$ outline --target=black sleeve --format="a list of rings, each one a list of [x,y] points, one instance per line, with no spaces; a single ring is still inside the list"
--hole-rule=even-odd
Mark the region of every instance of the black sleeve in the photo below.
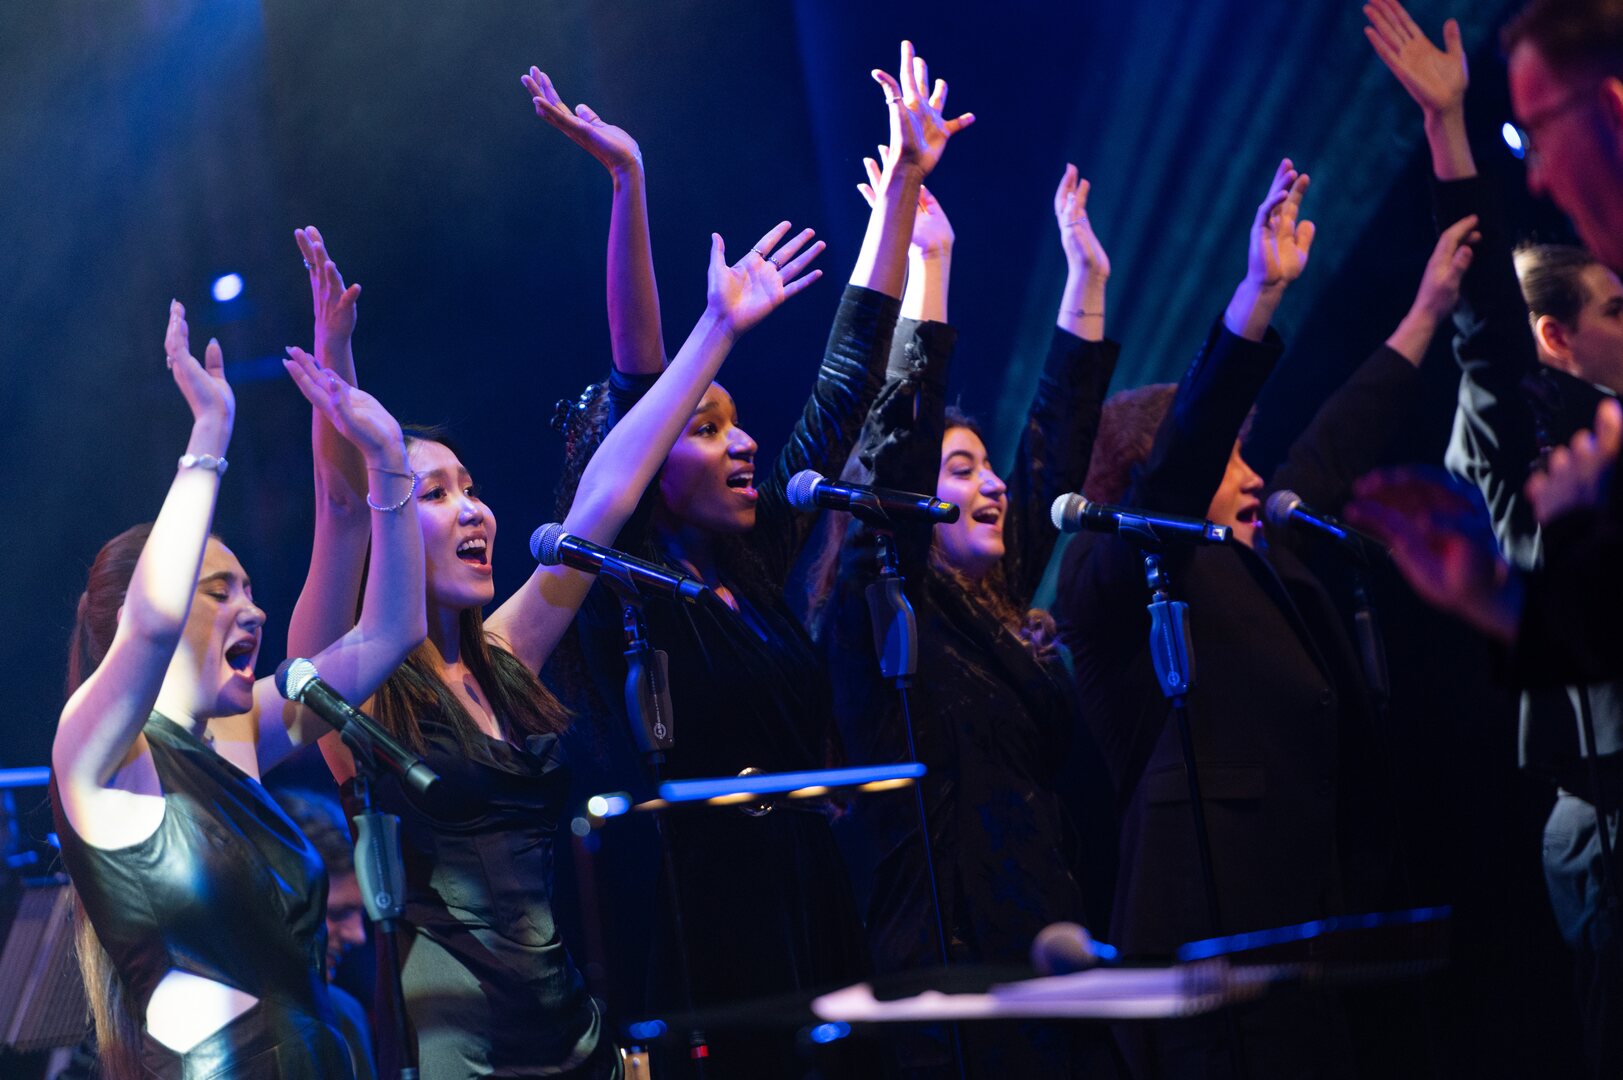
[[[1262,342],[1252,342],[1230,332],[1219,319],[1181,381],[1171,408],[1159,429],[1149,455],[1129,489],[1127,504],[1144,509],[1203,518],[1224,476],[1233,444],[1253,403],[1283,350],[1283,341],[1271,326]]]
[[[1120,346],[1113,341],[1089,342],[1056,326],[1012,466],[1006,474],[1009,510],[1004,531],[1005,548],[1004,571],[1010,597],[1020,609],[1028,607],[1043,577],[1059,536],[1051,521],[1051,507],[1056,497],[1079,490],[1086,476],[1093,445],[1098,432],[1102,402],[1119,358]]]
[[[1439,229],[1475,212],[1482,237],[1463,282],[1455,319],[1454,353],[1461,370],[1458,402],[1445,463],[1449,471],[1477,487],[1487,503],[1502,552],[1516,565],[1531,566],[1537,562],[1538,528],[1521,491],[1539,453],[1538,423],[1523,385],[1537,372],[1536,351],[1515,271],[1508,223],[1491,188],[1480,177],[1433,184],[1434,208]]]
[[[1409,416],[1419,375],[1415,365],[1383,344],[1325,401],[1270,479],[1269,490],[1292,490],[1308,505],[1326,512],[1336,511],[1349,497],[1353,481],[1377,465],[1380,457]]]
[[[807,468],[825,475],[839,476],[880,388],[901,302],[880,292],[848,284],[837,312],[813,391],[786,444],[763,483],[758,484],[757,520],[748,541],[773,581],[784,581],[815,523],[815,516],[791,509],[784,495],[789,478]]]
[[[1545,532],[1546,556],[1543,566],[1525,578],[1525,601],[1512,661],[1517,680],[1526,687],[1555,686],[1623,679],[1623,648],[1618,645],[1617,612],[1623,593],[1623,503],[1614,483],[1612,506],[1601,512],[1585,511],[1570,514],[1552,523]]]
[[[613,368],[608,379],[608,400],[609,406],[604,431],[611,430],[647,392],[657,381],[661,373],[625,373]]]
[[[940,469],[941,446],[945,431],[946,384],[958,332],[948,324],[902,319],[897,325],[885,383],[868,414],[858,444],[858,458],[870,482],[881,487],[934,494]],[[934,529],[929,523],[906,522],[892,529],[904,579],[922,582]],[[872,574],[874,549],[867,528],[853,522],[842,551],[841,573],[864,581]]]

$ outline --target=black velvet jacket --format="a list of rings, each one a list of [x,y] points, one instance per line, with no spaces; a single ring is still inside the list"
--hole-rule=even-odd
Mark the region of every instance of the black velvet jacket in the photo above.
[[[1043,660],[951,578],[929,567],[932,527],[913,524],[894,529],[895,546],[917,617],[918,671],[909,694],[919,757],[929,770],[925,785],[942,893],[943,914],[955,960],[1022,962],[1036,933],[1051,922],[1083,918],[1065,814],[1054,784],[1075,724],[1069,681],[1056,652]],[[1011,470],[1004,474],[1008,487],[1000,586],[1019,612],[1030,606],[1058,537],[1047,516],[1054,497],[1078,489],[1087,469],[1101,404],[1119,352],[1114,343],[1091,343],[1056,328]],[[864,589],[877,577],[876,547],[871,529],[853,521],[842,546],[839,572],[821,636],[834,680],[836,712],[846,748],[855,762],[906,761],[906,736],[896,690],[879,672]],[[934,493],[945,430],[945,382],[955,332],[944,324],[902,321],[893,350],[889,381],[871,413],[860,444],[861,461],[879,486]],[[881,970],[901,970],[934,964],[936,944],[914,800],[874,797],[856,805],[855,819],[870,835],[878,859],[868,917],[869,935]]]
[[[1338,611],[1323,585],[1280,536],[1264,551],[1237,544],[1169,550],[1164,560],[1176,596],[1189,602],[1196,677],[1190,700],[1195,749],[1226,933],[1297,923],[1335,912],[1342,904],[1343,873],[1353,855],[1342,841],[1337,820],[1367,820],[1370,802],[1361,775],[1372,754],[1373,718],[1357,657]],[[1055,612],[1073,655],[1084,720],[1094,730],[1115,779],[1122,816],[1121,863],[1112,926],[1118,944],[1131,955],[1168,956],[1182,943],[1208,936],[1182,754],[1150,661],[1143,562],[1138,548],[1114,536],[1097,536],[1071,546],[1064,557]],[[1126,497],[1128,505],[1204,518],[1243,420],[1283,348],[1277,333],[1253,344],[1217,325],[1187,373],[1147,460]],[[1353,480],[1369,468],[1407,412],[1401,407],[1418,373],[1406,360],[1383,346],[1327,401],[1271,479],[1271,488],[1290,488],[1315,507],[1332,510],[1345,501]]]

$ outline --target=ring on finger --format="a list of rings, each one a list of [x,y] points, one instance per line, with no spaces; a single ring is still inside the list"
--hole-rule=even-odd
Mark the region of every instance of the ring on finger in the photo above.
[[[303,264],[305,269],[308,270],[312,269],[312,264],[307,259],[303,259]]]
[[[781,272],[783,264],[779,262],[776,258],[764,256],[765,260],[774,266],[774,268]]]
[[[770,257],[764,252],[757,248],[752,247],[751,251],[756,254],[764,260],[771,261]]]

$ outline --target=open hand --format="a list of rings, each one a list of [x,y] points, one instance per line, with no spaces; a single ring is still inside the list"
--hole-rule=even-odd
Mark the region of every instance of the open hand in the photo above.
[[[1469,81],[1467,59],[1458,22],[1450,18],[1443,26],[1444,49],[1438,49],[1425,35],[1397,0],[1370,0],[1362,9],[1369,23],[1364,32],[1377,54],[1423,111],[1429,115],[1437,115],[1462,108]]]
[[[404,441],[399,423],[372,395],[345,382],[330,370],[321,367],[310,354],[295,346],[287,349],[289,359],[283,359],[283,365],[307,401],[328,420],[336,431],[362,454],[368,465],[403,471],[405,462]]]
[[[1307,174],[1298,174],[1288,157],[1280,162],[1267,196],[1259,206],[1251,231],[1247,276],[1262,290],[1281,290],[1300,276],[1306,267],[1315,233],[1314,223],[1298,220],[1301,202],[1310,182]]]
[[[922,177],[934,168],[951,136],[974,122],[975,116],[969,112],[949,121],[943,116],[948,89],[944,80],[939,80],[930,88],[927,64],[916,56],[911,41],[902,41],[899,79],[879,69],[870,72],[885,93],[890,120],[890,141],[886,153],[885,169],[887,173],[902,165],[918,168]]]
[[[1474,253],[1470,245],[1480,242],[1482,236],[1476,229],[1479,220],[1476,215],[1468,215],[1442,232],[1426,265],[1413,306],[1438,320],[1447,318],[1457,305],[1463,277],[1471,264]]]
[[[912,253],[923,256],[934,255],[950,252],[955,240],[955,233],[940,203],[927,188],[921,184],[918,202],[911,239]],[[858,190],[871,208],[875,206],[877,198],[876,189],[882,178],[882,167],[877,159],[864,157],[863,162],[869,181],[858,185]]]
[[[1075,165],[1068,163],[1054,197],[1054,209],[1060,232],[1061,242],[1069,264],[1080,268],[1090,277],[1098,281],[1108,279],[1110,271],[1109,258],[1095,234],[1086,211],[1086,203],[1090,188],[1090,181],[1080,178]]]
[[[606,123],[595,111],[585,104],[578,104],[572,112],[564,103],[547,74],[532,65],[528,74],[521,76],[521,82],[530,93],[537,114],[588,152],[611,172],[642,168],[642,156],[637,142],[622,128]]]
[[[222,350],[217,340],[211,339],[206,347],[204,360],[201,364],[192,356],[189,345],[189,329],[183,305],[172,299],[165,339],[166,362],[173,378],[191,410],[195,427],[208,427],[220,442],[216,453],[222,454],[231,434],[234,421],[234,394],[224,375]]]
[[[1532,505],[1536,519],[1542,527],[1573,511],[1596,508],[1606,496],[1623,440],[1623,410],[1615,398],[1601,401],[1597,410],[1593,430],[1579,431],[1566,446],[1558,447],[1549,454],[1543,472],[1533,473],[1523,490]]]
[[[328,252],[319,230],[314,225],[295,230],[294,236],[307,268],[312,297],[316,341],[325,348],[338,347],[348,342],[356,326],[358,298],[362,290],[358,283],[346,286],[342,276]]]
[[[1498,551],[1488,512],[1479,493],[1432,466],[1414,466],[1377,471],[1362,478],[1356,483],[1354,499],[1344,510],[1349,521],[1379,538],[1388,548],[1392,559],[1415,592],[1432,605],[1468,619],[1478,627],[1507,639],[1514,631],[1514,618],[1507,623],[1504,605],[1510,570]]]
[[[820,241],[805,247],[815,234],[813,230],[805,229],[777,247],[792,226],[785,220],[771,230],[738,262],[730,266],[725,261],[724,241],[719,234],[713,234],[708,279],[708,308],[721,316],[735,335],[740,335],[757,324],[788,298],[800,292],[821,276],[821,270],[805,271],[827,245]]]

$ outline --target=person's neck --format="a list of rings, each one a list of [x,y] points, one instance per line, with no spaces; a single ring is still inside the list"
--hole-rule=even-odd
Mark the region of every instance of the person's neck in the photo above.
[[[447,672],[461,670],[463,666],[461,654],[460,623],[461,610],[431,605],[429,610],[427,640],[433,647],[434,657],[442,675]]]
[[[656,515],[653,525],[656,541],[668,556],[684,566],[693,576],[712,588],[721,584],[720,568],[715,536],[707,530],[692,524],[672,519],[661,513]]]

